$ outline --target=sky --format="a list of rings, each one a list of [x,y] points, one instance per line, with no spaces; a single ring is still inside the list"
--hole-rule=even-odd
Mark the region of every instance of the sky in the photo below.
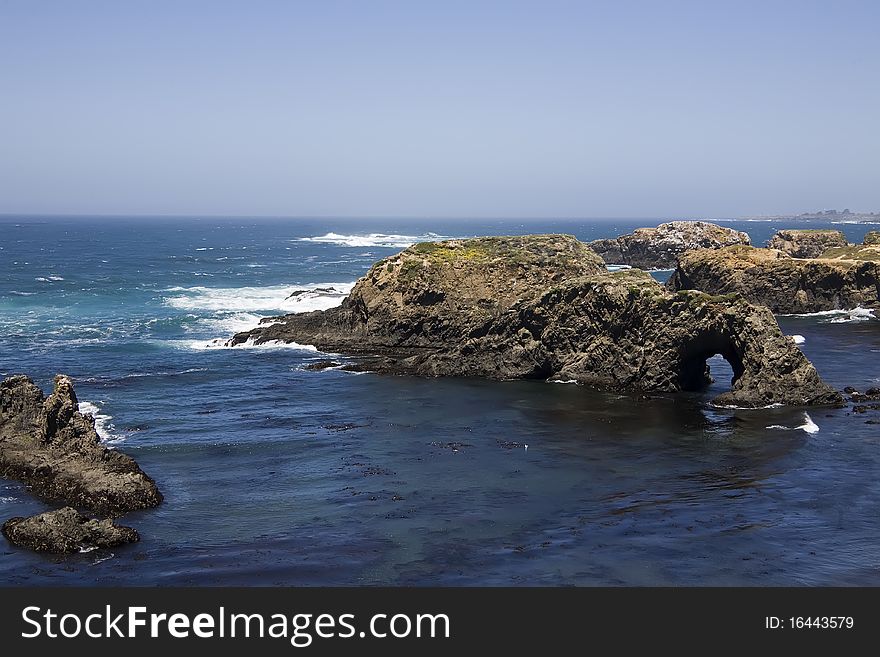
[[[0,213],[381,217],[728,217],[802,212],[830,208],[880,212],[880,2],[830,1],[599,2],[376,1],[0,0]]]

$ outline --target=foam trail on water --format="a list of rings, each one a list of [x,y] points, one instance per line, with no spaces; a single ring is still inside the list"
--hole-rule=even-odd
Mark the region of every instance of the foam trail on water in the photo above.
[[[804,415],[804,424],[794,427],[789,427],[781,425],[771,425],[767,427],[767,429],[790,430],[802,430],[810,434],[818,433],[820,429],[811,418],[809,414],[805,412]]]
[[[859,306],[848,310],[837,310],[819,311],[814,313],[796,314],[786,314],[781,316],[799,317],[808,318],[819,318],[828,323],[846,323],[867,321],[877,319],[873,309],[868,309]]]
[[[799,345],[805,343],[806,339],[804,336],[797,334],[789,336],[794,342],[794,343]]]

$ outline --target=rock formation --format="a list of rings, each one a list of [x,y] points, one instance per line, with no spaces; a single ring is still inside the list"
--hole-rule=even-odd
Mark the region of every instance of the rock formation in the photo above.
[[[141,470],[132,458],[118,451],[108,449],[101,444],[91,416],[81,414],[71,380],[63,375],[56,375],[52,394],[47,398],[39,387],[25,375],[11,376],[0,383],[0,476],[22,480],[37,495],[51,501],[59,501],[104,515],[118,515],[129,511],[157,506],[163,499],[154,481]]]
[[[863,241],[863,245],[868,246],[872,246],[876,245],[880,246],[880,231],[869,231],[865,236]]]
[[[711,294],[738,293],[753,303],[768,306],[774,313],[795,314],[860,307],[873,308],[879,307],[878,296],[880,289],[880,247],[851,246],[831,248],[819,259],[795,259],[777,250],[738,246],[716,250],[693,251],[683,255],[667,286],[674,290],[699,290]]]
[[[42,552],[61,553],[82,552],[97,548],[110,548],[140,540],[137,531],[132,528],[118,525],[107,519],[100,520],[87,518],[70,506],[61,509],[47,512],[27,518],[15,517],[5,522],[2,527],[2,533],[14,545]]]
[[[817,258],[829,249],[836,247],[847,247],[848,243],[843,233],[837,230],[795,229],[791,230],[780,230],[768,241],[768,248],[779,250],[794,258]]]
[[[235,336],[229,343],[280,341],[313,344],[322,350],[359,356],[363,367],[380,371],[436,376],[478,376],[499,379],[523,378],[572,380],[602,389],[668,391],[698,390],[710,381],[706,359],[720,353],[730,362],[735,375],[733,389],[717,398],[719,403],[753,407],[777,403],[795,405],[840,404],[841,396],[821,381],[816,371],[791,340],[783,335],[771,313],[736,296],[714,297],[696,292],[669,293],[647,273],[635,270],[612,273],[603,271],[594,255],[573,238],[565,236],[528,236],[511,238],[484,238],[420,244],[375,264],[339,308],[274,318],[272,323]]]
[[[662,224],[655,228],[639,228],[632,233],[611,239],[603,239],[590,242],[590,246],[608,264],[623,264],[644,269],[666,269],[675,267],[678,257],[683,253],[698,249],[714,249],[736,244],[750,245],[750,238],[746,233],[702,221],[676,221]]]

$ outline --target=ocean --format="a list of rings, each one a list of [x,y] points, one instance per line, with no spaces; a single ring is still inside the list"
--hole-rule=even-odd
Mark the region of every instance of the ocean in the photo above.
[[[729,385],[730,369],[719,357],[709,361],[718,382],[704,392],[638,398],[561,384],[423,378],[303,369],[322,355],[307,346],[224,347],[224,340],[271,315],[332,307],[375,261],[417,241],[456,236],[565,232],[584,240],[615,236],[662,220],[553,221],[349,220],[4,216],[0,220],[0,376],[25,372],[47,391],[58,371],[73,376],[82,410],[92,413],[105,443],[132,455],[166,495],[163,506],[124,517],[143,537],[136,545],[63,557],[30,553],[0,540],[0,584],[21,585],[880,585],[880,430],[848,409],[717,409],[708,401]],[[829,384],[863,389],[880,383],[880,322],[868,311],[778,318]],[[48,509],[19,483],[0,479],[0,520]],[[778,229],[797,225],[782,221],[725,221],[760,245]],[[841,228],[856,243],[874,226],[812,222],[796,226]]]

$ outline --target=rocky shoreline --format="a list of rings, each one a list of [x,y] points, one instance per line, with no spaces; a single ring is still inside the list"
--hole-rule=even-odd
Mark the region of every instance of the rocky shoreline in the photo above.
[[[804,314],[834,310],[850,310],[858,307],[873,309],[880,307],[880,245],[868,244],[831,247],[816,258],[795,258],[777,249],[736,246],[715,250],[695,250],[682,255],[667,285],[672,290],[698,290],[711,294],[740,294],[753,303],[763,305],[778,314]]]
[[[675,392],[702,389],[711,379],[705,359],[720,353],[734,370],[733,389],[715,399],[718,404],[752,407],[771,405],[838,405],[842,396],[823,382],[792,340],[782,334],[770,310],[751,304],[738,295],[713,296],[698,292],[669,292],[646,273],[636,270],[608,273],[593,253],[570,235],[472,238],[419,244],[375,264],[338,308],[273,318],[256,329],[233,336],[230,345],[276,341],[315,345],[319,350],[357,356],[377,371],[433,376],[476,376],[497,379],[569,380],[607,390]]]
[[[27,376],[17,374],[0,382],[0,476],[22,481],[33,494],[49,502],[83,509],[101,516],[116,517],[128,512],[157,506],[164,500],[153,479],[143,472],[131,457],[102,445],[91,416],[80,413],[72,381],[62,374],[55,377],[53,392],[48,396]],[[56,546],[77,544],[86,548],[119,536],[119,529],[108,520],[95,522],[62,509],[64,514],[13,519],[4,525],[3,532],[11,542],[28,547],[35,545]],[[82,536],[84,543],[65,541],[64,536]]]

